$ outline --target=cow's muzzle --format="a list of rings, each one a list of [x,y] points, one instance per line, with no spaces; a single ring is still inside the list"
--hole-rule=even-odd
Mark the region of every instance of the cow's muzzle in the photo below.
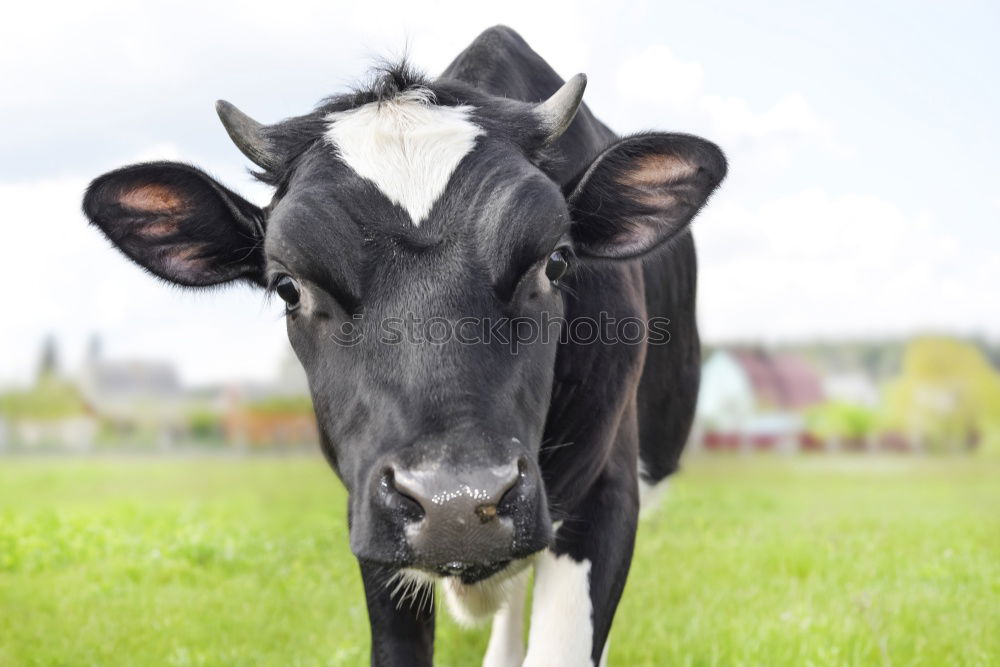
[[[512,560],[525,557],[547,546],[551,540],[551,529],[540,473],[527,457],[519,456],[503,464],[474,466],[428,465],[409,467],[390,462],[381,469],[373,500],[378,509],[373,514],[393,523],[408,552],[407,565],[441,576],[457,576],[468,584],[483,579],[503,569]]]

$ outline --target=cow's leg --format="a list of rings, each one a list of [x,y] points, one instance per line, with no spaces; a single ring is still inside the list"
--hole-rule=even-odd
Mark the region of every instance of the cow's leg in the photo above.
[[[483,662],[483,667],[521,667],[525,656],[523,633],[525,602],[529,571],[526,569],[513,578],[510,585],[507,602],[494,614],[489,642]]]
[[[361,563],[361,568],[371,628],[371,664],[375,667],[418,666],[431,666],[433,662],[434,620],[433,590],[427,591],[429,596],[422,599],[417,595],[406,595],[404,588],[398,588],[393,571],[381,566]]]
[[[559,528],[554,547],[540,554],[536,562],[531,624],[525,667],[552,665],[580,666],[600,664],[614,613],[623,591],[633,552],[638,515],[637,478],[623,466],[611,471],[605,471],[590,492]]]

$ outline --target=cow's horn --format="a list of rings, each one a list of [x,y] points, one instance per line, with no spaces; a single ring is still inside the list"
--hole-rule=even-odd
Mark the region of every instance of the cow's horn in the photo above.
[[[270,140],[265,133],[265,126],[249,117],[233,105],[225,100],[219,100],[216,104],[216,110],[227,132],[240,151],[251,161],[265,170],[274,171],[280,167],[280,161],[271,146]]]
[[[544,127],[548,134],[546,144],[550,144],[556,140],[568,129],[574,118],[581,103],[587,81],[586,75],[581,73],[574,76],[564,84],[549,98],[536,106],[536,112],[541,119]]]

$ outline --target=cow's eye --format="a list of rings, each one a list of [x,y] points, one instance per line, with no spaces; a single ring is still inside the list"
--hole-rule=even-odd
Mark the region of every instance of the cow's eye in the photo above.
[[[281,298],[285,301],[286,305],[289,310],[296,308],[300,300],[300,291],[298,283],[291,276],[283,275],[278,278],[274,284],[274,289]]]
[[[551,282],[556,282],[565,275],[569,267],[568,256],[568,251],[562,248],[558,248],[551,253],[548,258],[545,269],[546,276]]]

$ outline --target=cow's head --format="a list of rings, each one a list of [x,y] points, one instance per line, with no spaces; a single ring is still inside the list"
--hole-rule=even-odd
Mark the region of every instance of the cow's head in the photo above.
[[[725,159],[714,145],[689,135],[641,134],[608,145],[564,191],[545,171],[554,143],[573,121],[583,93],[585,77],[574,77],[544,103],[530,104],[493,97],[457,82],[428,82],[401,71],[390,72],[367,91],[328,101],[309,114],[264,127],[222,101],[217,109],[234,143],[262,170],[257,176],[276,189],[270,205],[260,209],[190,165],[162,162],[128,166],[95,179],[84,199],[85,214],[132,260],[166,281],[195,288],[242,280],[276,293],[286,304],[288,338],[307,372],[325,453],[350,492],[351,547],[359,558],[476,581],[545,546],[551,538],[551,523],[537,460],[552,387],[558,335],[524,337],[559,322],[568,294],[562,287],[588,263],[635,259],[681,234],[725,173]]]

